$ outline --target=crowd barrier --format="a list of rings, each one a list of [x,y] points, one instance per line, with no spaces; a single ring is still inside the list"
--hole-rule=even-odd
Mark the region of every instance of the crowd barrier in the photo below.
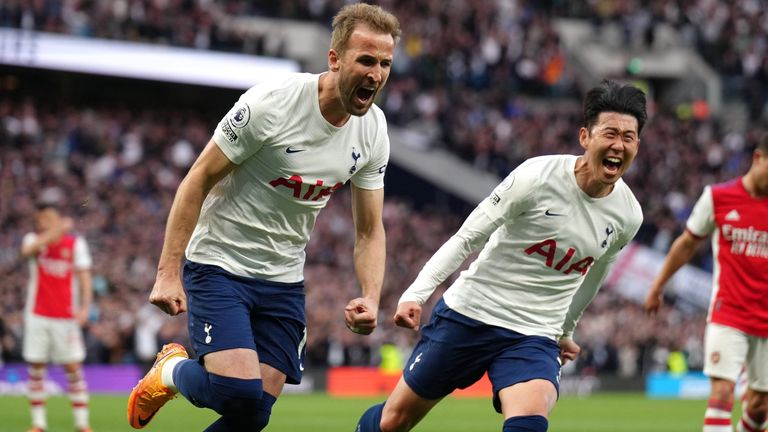
[[[143,375],[143,370],[135,365],[85,365],[84,372],[90,393],[128,393],[136,383]],[[26,393],[26,383],[28,379],[27,365],[22,364],[8,364],[0,368],[0,395],[20,395]],[[64,370],[59,366],[50,366],[48,370],[45,384],[48,394],[61,394],[66,392],[67,382]]]
[[[636,392],[644,390],[648,398],[705,398],[710,390],[708,380],[700,373],[691,373],[683,375],[674,375],[662,373],[653,373],[643,379],[620,379],[613,377],[579,376],[564,376],[560,382],[561,393],[584,396],[601,391],[629,391]],[[392,391],[400,378],[401,373],[387,373],[376,367],[336,367],[327,369],[313,368],[305,372],[301,385],[285,387],[284,393],[308,393],[325,390],[330,396],[347,397],[385,396]],[[85,365],[84,372],[91,394],[104,393],[127,394],[143,375],[145,370],[136,365]],[[23,395],[27,392],[26,383],[28,379],[27,367],[23,364],[8,364],[0,368],[0,395]],[[49,394],[63,394],[66,390],[66,375],[60,366],[50,366],[46,380],[46,389]],[[467,388],[452,393],[456,397],[491,397],[493,388],[486,374],[478,382]]]

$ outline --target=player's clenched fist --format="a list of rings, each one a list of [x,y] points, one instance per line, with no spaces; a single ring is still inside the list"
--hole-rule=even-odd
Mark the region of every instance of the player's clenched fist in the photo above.
[[[394,316],[394,323],[398,326],[418,331],[419,329],[420,319],[422,308],[417,302],[411,301],[405,301],[407,302],[400,303]]]
[[[352,332],[365,335],[371,334],[376,327],[377,323],[378,304],[369,299],[363,298],[357,298],[350,301],[345,308],[345,321],[346,325]]]
[[[179,280],[168,279],[158,276],[149,297],[149,302],[155,305],[169,315],[174,316],[187,311],[187,306],[186,295]]]

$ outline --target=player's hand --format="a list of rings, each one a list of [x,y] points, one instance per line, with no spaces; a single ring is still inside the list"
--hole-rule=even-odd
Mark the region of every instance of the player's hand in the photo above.
[[[367,335],[373,332],[377,325],[378,304],[370,299],[361,297],[352,300],[345,306],[345,322],[347,327],[351,331],[358,334]]]
[[[89,319],[90,312],[89,308],[80,308],[77,314],[76,318],[78,322],[81,327],[86,325],[88,323]]]
[[[563,338],[559,340],[560,352],[560,359],[562,364],[565,365],[567,362],[572,360],[575,361],[579,354],[581,350],[580,346],[573,341],[572,339],[568,338]]]
[[[155,305],[169,315],[174,316],[187,311],[187,300],[183,287],[179,278],[165,277],[158,274],[154,285],[149,297],[149,302]]]
[[[398,304],[397,310],[393,318],[396,325],[400,327],[411,329],[417,331],[419,330],[420,320],[422,308],[416,301],[407,301],[402,303]]]
[[[656,314],[663,303],[663,293],[657,293],[652,289],[647,295],[645,301],[644,299],[643,307],[646,313],[651,316]]]

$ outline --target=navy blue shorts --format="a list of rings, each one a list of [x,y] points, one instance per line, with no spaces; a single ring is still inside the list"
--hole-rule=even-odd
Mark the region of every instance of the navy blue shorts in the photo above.
[[[405,367],[403,376],[405,381],[416,394],[426,399],[439,399],[451,393],[458,388],[462,389],[468,387],[480,379],[487,371],[493,387],[493,403],[497,412],[502,412],[497,392],[509,386],[534,379],[544,379],[552,382],[559,393],[560,362],[559,358],[560,348],[554,340],[540,336],[527,336],[511,330],[485,324],[452,310],[441,299],[434,308],[429,324],[422,329],[422,336]]]
[[[245,348],[257,351],[260,362],[266,363],[285,373],[289,384],[297,384],[301,382],[306,338],[305,299],[303,283],[280,283],[233,275],[219,267],[186,261],[183,272],[183,280],[188,302],[188,328],[193,347],[199,358],[211,352],[237,348]]]

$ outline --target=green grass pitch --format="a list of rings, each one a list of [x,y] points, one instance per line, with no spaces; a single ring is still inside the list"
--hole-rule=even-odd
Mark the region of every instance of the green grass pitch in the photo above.
[[[650,400],[639,394],[599,394],[584,398],[562,397],[550,417],[550,431],[559,432],[700,432],[705,400]],[[301,431],[332,432],[352,432],[359,416],[366,408],[382,399],[358,398],[332,398],[322,394],[305,395],[283,395],[274,408],[272,419],[265,432],[296,432]],[[489,399],[446,398],[413,430],[419,432],[495,432],[501,430],[502,417],[493,410]],[[169,402],[144,431],[181,432],[201,431],[216,418],[213,411],[195,408],[182,397]],[[94,432],[130,431],[125,416],[126,395],[93,395],[91,399],[91,419]],[[25,398],[16,396],[0,396],[0,432],[24,432],[29,425],[28,405]],[[49,432],[71,432],[73,428],[68,400],[62,396],[50,398],[48,404]]]

